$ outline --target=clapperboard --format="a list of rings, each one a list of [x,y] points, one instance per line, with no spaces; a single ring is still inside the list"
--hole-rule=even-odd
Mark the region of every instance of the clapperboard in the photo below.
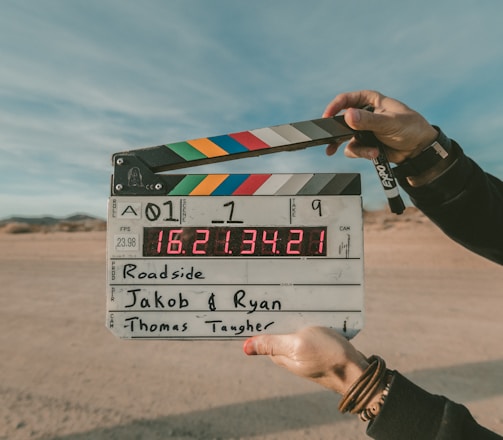
[[[127,151],[114,154],[111,193],[108,205],[106,326],[118,337],[136,339],[204,339],[213,340],[243,338],[262,333],[290,333],[310,324],[335,328],[350,339],[363,328],[363,222],[360,175],[355,173],[247,174],[180,174],[171,172],[187,167],[304,148],[350,138],[355,133],[337,116]]]

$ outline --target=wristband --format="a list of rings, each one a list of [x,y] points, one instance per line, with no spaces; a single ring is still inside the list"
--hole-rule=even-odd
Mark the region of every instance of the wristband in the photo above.
[[[451,142],[439,128],[435,127],[439,132],[437,139],[430,145],[423,149],[421,153],[416,157],[405,160],[392,169],[396,178],[402,179],[408,177],[418,176],[431,168],[440,161],[445,159],[449,156],[451,149]]]

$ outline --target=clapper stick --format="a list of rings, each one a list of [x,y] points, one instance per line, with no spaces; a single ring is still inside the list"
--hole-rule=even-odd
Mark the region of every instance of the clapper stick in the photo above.
[[[158,174],[165,171],[171,171],[191,167],[285,151],[293,151],[319,145],[345,141],[356,135],[380,147],[380,154],[374,163],[392,212],[399,214],[403,213],[403,206],[393,174],[382,148],[375,137],[369,137],[367,133],[353,130],[345,122],[342,115],[317,119],[292,123],[204,138],[195,139],[118,153],[113,155],[114,173],[111,190],[111,195],[178,195],[189,194],[196,186],[200,188],[209,187],[218,182],[218,195],[230,194],[229,189],[237,190],[235,183],[240,177],[221,178],[202,175],[190,175]],[[239,183],[244,185],[242,189],[255,184],[258,178],[249,176],[255,182],[243,180]]]

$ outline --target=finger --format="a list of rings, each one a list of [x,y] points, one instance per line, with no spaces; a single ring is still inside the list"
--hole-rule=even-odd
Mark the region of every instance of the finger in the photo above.
[[[356,142],[350,142],[345,148],[344,155],[349,158],[363,158],[371,160],[375,159],[379,154],[379,149],[376,147],[371,147],[363,146]]]
[[[265,355],[274,356],[285,355],[291,351],[291,335],[257,335],[259,336],[254,336],[246,340],[243,346],[244,352],[248,355]]]
[[[328,144],[325,151],[327,156],[331,156],[335,154],[338,149],[339,145],[335,144]]]
[[[344,109],[353,108],[360,108],[366,105],[371,105],[376,106],[377,103],[382,95],[376,91],[368,90],[362,90],[360,91],[343,93],[336,96],[327,106],[323,114],[323,117],[329,117],[335,115]]]
[[[253,337],[246,339],[243,345],[243,350],[245,354],[250,355],[255,355],[257,354],[255,348],[253,340]]]
[[[335,154],[340,146],[346,141],[337,142],[337,141],[326,146],[326,154],[329,156],[331,156]]]

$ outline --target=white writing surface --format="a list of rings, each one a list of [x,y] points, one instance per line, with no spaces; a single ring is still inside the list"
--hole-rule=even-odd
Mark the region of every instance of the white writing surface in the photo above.
[[[110,197],[107,236],[107,302],[106,325],[117,337],[140,339],[218,339],[243,338],[259,333],[288,333],[307,325],[321,325],[335,328],[348,337],[353,337],[363,326],[363,234],[361,197],[353,195],[252,195],[254,196]]]

